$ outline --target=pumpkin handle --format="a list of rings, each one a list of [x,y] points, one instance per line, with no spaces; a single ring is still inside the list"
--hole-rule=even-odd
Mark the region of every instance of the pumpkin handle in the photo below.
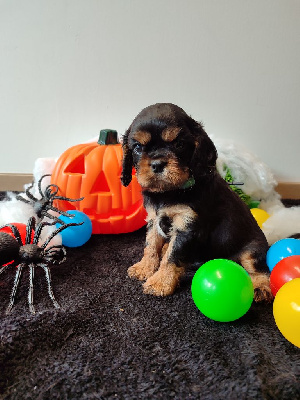
[[[116,130],[108,129],[102,129],[100,132],[98,142],[99,145],[112,145],[119,144],[118,135],[117,131]]]

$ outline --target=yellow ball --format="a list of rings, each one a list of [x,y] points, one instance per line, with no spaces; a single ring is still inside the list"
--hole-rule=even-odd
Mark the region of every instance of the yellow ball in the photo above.
[[[260,228],[262,228],[263,223],[267,220],[270,216],[267,212],[261,209],[255,208],[254,208],[250,210],[253,216],[257,222]]]
[[[281,287],[277,293],[274,301],[273,308],[273,312],[274,318],[278,328],[284,337],[293,344],[298,347],[300,347],[300,278],[296,278],[288,282]]]

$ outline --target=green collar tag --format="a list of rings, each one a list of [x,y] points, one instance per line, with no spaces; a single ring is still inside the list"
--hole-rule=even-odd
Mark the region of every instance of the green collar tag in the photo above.
[[[194,187],[195,181],[195,180],[193,176],[191,176],[181,187],[181,189],[188,189],[192,187],[193,185]]]

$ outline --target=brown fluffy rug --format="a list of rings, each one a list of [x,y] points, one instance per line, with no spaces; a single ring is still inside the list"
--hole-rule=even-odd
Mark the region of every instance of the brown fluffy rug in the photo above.
[[[143,252],[145,228],[133,233],[120,235],[93,235],[89,242],[80,248],[68,249],[68,258],[64,264],[52,267],[53,286],[57,300],[63,308],[55,311],[47,294],[43,271],[37,269],[34,288],[34,302],[37,311],[36,315],[30,315],[27,304],[28,272],[23,275],[15,306],[10,315],[6,316],[5,312],[13,282],[14,270],[7,271],[1,276],[0,287],[1,316],[0,389],[1,399],[176,399],[274,399],[285,400],[300,399],[300,350],[287,341],[278,330],[272,315],[272,304],[254,304],[245,316],[233,323],[218,323],[208,319],[199,312],[192,300],[190,286],[194,271],[190,271],[175,294],[166,298],[157,298],[142,294],[141,283],[128,279],[126,272],[128,267],[139,260]]]

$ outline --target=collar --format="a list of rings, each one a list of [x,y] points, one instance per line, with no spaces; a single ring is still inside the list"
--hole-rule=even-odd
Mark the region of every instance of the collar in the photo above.
[[[180,189],[188,189],[194,186],[195,182],[195,180],[193,176],[191,176],[181,187]]]

